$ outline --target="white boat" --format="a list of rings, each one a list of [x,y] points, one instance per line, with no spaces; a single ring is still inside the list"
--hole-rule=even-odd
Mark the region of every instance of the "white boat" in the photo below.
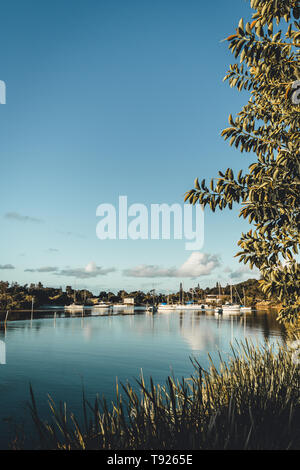
[[[175,304],[175,308],[179,310],[200,310],[201,308],[201,306],[197,304],[190,304],[186,303],[188,304]]]
[[[252,307],[241,306],[240,309],[241,312],[252,312]]]
[[[150,313],[156,313],[158,311],[158,307],[155,306],[155,305],[151,305],[146,307],[146,311]]]
[[[64,307],[65,312],[66,311],[73,312],[83,312],[84,310],[84,306],[82,305],[76,304],[74,303]]]
[[[227,302],[223,305],[218,308],[221,308],[222,310],[222,314],[231,314],[229,315],[240,314],[241,312],[241,305],[233,302],[232,285],[230,286],[231,292],[231,302]]]
[[[175,311],[176,309],[176,305],[174,304],[166,304],[162,303],[158,305],[157,308],[158,311]]]
[[[244,305],[241,305],[241,312],[251,312],[252,310],[252,308],[251,307],[247,307],[246,304],[246,300],[245,289],[243,289],[244,297]]]
[[[103,302],[99,302],[99,303],[93,305],[93,309],[110,309],[114,306],[112,304]]]
[[[192,304],[159,304],[158,306],[158,310],[161,311],[166,311],[185,310],[201,310],[205,308],[202,304],[194,304],[190,303]]]
[[[77,312],[84,312],[84,305],[78,304],[76,304],[76,290],[74,290],[74,300],[72,304],[65,306],[64,305],[64,310],[68,312],[74,313]],[[85,302],[85,299],[84,300]]]
[[[222,305],[222,314],[240,314],[241,310],[240,308],[240,304],[226,303],[228,304]]]

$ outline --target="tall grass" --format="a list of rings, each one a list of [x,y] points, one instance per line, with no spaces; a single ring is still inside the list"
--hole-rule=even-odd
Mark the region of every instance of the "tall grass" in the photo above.
[[[247,342],[235,346],[232,350],[232,357],[226,364],[220,356],[220,364],[217,369],[211,361],[210,370],[205,371],[196,360],[192,361],[195,368],[195,374],[189,378],[179,381],[168,376],[165,386],[155,385],[150,378],[150,384],[146,387],[143,377],[138,380],[139,391],[135,390],[130,384],[122,385],[122,395],[117,385],[116,400],[110,408],[105,400],[96,399],[92,405],[83,397],[83,420],[80,424],[73,413],[69,413],[65,404],[56,405],[49,396],[49,404],[52,414],[52,422],[45,422],[39,416],[37,406],[32,389],[30,409],[39,440],[38,448],[47,449],[156,449],[291,449],[300,449],[300,408],[299,367],[292,359],[290,352],[284,347],[273,348],[268,346],[257,347]]]

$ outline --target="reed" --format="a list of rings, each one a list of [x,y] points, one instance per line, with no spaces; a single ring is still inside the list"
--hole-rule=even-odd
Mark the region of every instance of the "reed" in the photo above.
[[[232,349],[232,357],[226,364],[220,355],[220,363],[217,368],[212,362],[209,370],[204,370],[196,359],[191,359],[196,371],[189,379],[177,380],[168,376],[165,386],[155,385],[152,379],[147,387],[143,375],[137,380],[138,390],[129,384],[123,385],[116,387],[116,401],[109,407],[105,399],[96,398],[93,404],[89,403],[83,393],[83,418],[80,423],[73,413],[68,412],[66,404],[60,403],[58,407],[49,396],[49,400],[52,416],[51,422],[46,422],[40,418],[32,389],[30,389],[31,397],[30,409],[39,440],[38,449],[149,449],[168,449],[300,449],[300,406],[299,367],[292,359],[291,353],[286,347],[256,346],[246,341],[245,343],[237,343]]]

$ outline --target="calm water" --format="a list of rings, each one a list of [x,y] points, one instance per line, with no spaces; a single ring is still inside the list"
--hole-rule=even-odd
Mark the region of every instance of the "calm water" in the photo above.
[[[275,315],[267,312],[258,312],[237,317],[218,317],[200,312],[173,312],[169,313],[102,316],[69,317],[59,316],[54,320],[52,311],[47,317],[23,320],[9,321],[5,330],[2,323],[0,334],[1,345],[6,351],[6,364],[0,365],[0,448],[7,448],[9,438],[14,434],[12,422],[16,417],[19,424],[21,416],[26,428],[28,417],[29,383],[32,384],[42,417],[48,417],[47,393],[57,400],[67,401],[69,408],[80,416],[82,391],[83,385],[88,399],[93,401],[97,393],[102,397],[102,393],[110,400],[114,399],[116,376],[119,382],[134,381],[142,369],[145,378],[152,376],[155,382],[164,383],[167,375],[172,374],[179,378],[191,375],[194,371],[189,358],[196,357],[203,367],[208,367],[207,352],[218,364],[218,350],[225,359],[230,356],[230,342],[248,337],[255,341],[284,342],[285,334],[284,329],[276,322]]]

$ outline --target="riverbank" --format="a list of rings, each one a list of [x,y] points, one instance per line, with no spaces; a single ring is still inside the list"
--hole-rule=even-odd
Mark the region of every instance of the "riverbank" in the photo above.
[[[269,310],[278,311],[282,308],[282,304],[276,303],[278,302],[266,301],[260,301],[255,304],[255,308],[258,310]]]

